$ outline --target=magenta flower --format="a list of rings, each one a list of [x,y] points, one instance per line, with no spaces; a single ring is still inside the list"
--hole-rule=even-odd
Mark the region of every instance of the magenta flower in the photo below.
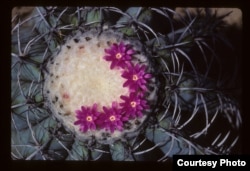
[[[109,49],[105,49],[106,55],[104,57],[105,60],[110,61],[111,61],[110,69],[114,69],[112,68],[117,67],[125,68],[126,66],[127,61],[131,60],[131,54],[132,56],[135,52],[131,47],[130,49],[129,45],[124,45],[124,43],[122,42],[119,44],[114,43]]]
[[[128,96],[121,96],[120,98],[125,101],[122,103],[120,103],[120,107],[121,105],[123,112],[124,110],[128,118],[130,118],[134,119],[136,117],[142,117],[142,111],[149,108],[148,104],[147,106],[147,101],[142,98],[144,97],[133,92]]]
[[[103,109],[104,113],[101,114],[99,119],[99,123],[101,126],[101,127],[111,131],[112,134],[116,129],[122,131],[123,129],[123,122],[122,118],[121,111],[118,107],[119,107],[117,103],[118,102],[113,102],[111,108],[108,108],[104,106]]]
[[[132,92],[135,91],[137,91],[140,87],[143,91],[147,90],[146,84],[148,79],[152,78],[152,75],[148,73],[145,72],[146,68],[146,66],[144,65],[140,66],[139,64],[136,64],[134,67],[132,63],[131,63],[127,65],[127,70],[124,71],[122,75],[122,77],[127,79],[127,80],[123,85],[123,87],[127,87],[128,86]]]
[[[76,116],[78,120],[75,122],[73,123],[76,125],[80,125],[80,131],[85,132],[87,132],[89,129],[94,130],[96,129],[96,125],[95,122],[97,119],[99,114],[100,114],[97,110],[97,105],[96,103],[91,107],[87,107],[83,106],[82,105],[81,110],[77,110],[75,111],[77,115]]]

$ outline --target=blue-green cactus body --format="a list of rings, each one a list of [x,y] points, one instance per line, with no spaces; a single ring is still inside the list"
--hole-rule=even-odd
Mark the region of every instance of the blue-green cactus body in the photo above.
[[[177,25],[173,17],[175,13],[173,9],[163,7],[161,8],[130,7],[125,10],[114,7],[36,7],[31,17],[27,21],[34,24],[29,28],[23,28],[21,22],[12,29],[11,76],[11,149],[12,159],[37,160],[72,160],[95,161],[102,160],[125,161],[143,161],[148,160],[165,161],[177,154],[230,154],[232,149],[237,145],[242,122],[239,105],[233,94],[225,94],[224,87],[234,87],[232,79],[229,85],[225,75],[230,71],[223,68],[223,62],[214,46],[216,46],[212,40],[221,40],[217,29],[223,18],[216,18],[207,11],[206,17],[196,16],[183,20]],[[77,138],[74,133],[61,122],[48,105],[48,96],[44,95],[44,83],[45,75],[51,74],[47,67],[47,63],[52,63],[64,44],[73,37],[89,32],[94,29],[98,36],[110,31],[118,34],[135,48],[139,54],[146,56],[147,60],[135,59],[141,63],[147,64],[151,73],[154,77],[153,86],[149,87],[148,99],[155,99],[154,103],[150,104],[150,113],[143,123],[130,122],[141,126],[131,134],[126,134],[112,141],[102,141],[95,138],[83,140]],[[164,21],[156,21],[164,23],[164,29],[154,27],[154,25],[157,15]],[[112,137],[112,133],[108,133],[104,136]],[[213,73],[217,67],[218,75]],[[166,25],[170,31],[164,30]],[[220,126],[222,121],[224,125],[222,129]]]

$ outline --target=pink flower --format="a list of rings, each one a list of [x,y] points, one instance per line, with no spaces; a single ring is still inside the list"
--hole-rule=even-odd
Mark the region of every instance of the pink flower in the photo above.
[[[133,55],[135,53],[134,50],[129,47],[129,45],[124,45],[124,43],[122,42],[119,44],[114,43],[109,49],[105,49],[106,55],[104,57],[105,60],[110,61],[111,61],[110,69],[114,69],[112,68],[117,67],[125,68],[126,66],[127,61],[131,60],[131,55]]]
[[[134,119],[136,117],[142,117],[142,111],[149,108],[148,104],[147,106],[147,101],[142,98],[144,97],[133,92],[128,96],[123,96],[119,97],[125,102],[121,103],[120,102],[120,107],[121,105],[123,112],[124,110],[128,118],[130,118]]]
[[[128,69],[123,72],[122,77],[127,79],[127,80],[123,85],[123,87],[129,87],[131,91],[137,91],[139,88],[143,90],[143,91],[147,90],[146,84],[148,79],[152,78],[152,75],[145,72],[146,67],[145,65],[141,65],[141,66],[138,64],[137,63],[134,67],[132,63],[128,64],[127,68]]]
[[[99,123],[101,126],[101,127],[111,131],[112,134],[116,129],[122,131],[123,129],[123,122],[121,112],[121,110],[120,110],[117,102],[113,102],[111,108],[108,108],[104,106],[103,109],[104,113],[101,114],[99,120],[100,118]]]
[[[75,122],[73,123],[76,125],[80,125],[80,131],[85,132],[87,132],[89,129],[94,130],[96,129],[96,126],[95,121],[96,121],[99,114],[100,114],[97,110],[97,105],[96,103],[91,107],[87,107],[83,106],[82,105],[81,110],[77,110],[75,111],[77,115],[76,116],[78,120]]]

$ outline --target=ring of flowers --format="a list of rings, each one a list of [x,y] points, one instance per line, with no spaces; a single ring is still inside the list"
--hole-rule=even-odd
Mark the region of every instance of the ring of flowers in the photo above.
[[[125,96],[121,95],[120,97],[124,102],[120,103],[113,101],[111,107],[102,106],[103,111],[97,111],[98,106],[95,102],[92,106],[81,106],[81,109],[75,111],[77,120],[73,123],[80,126],[79,130],[84,133],[89,130],[104,129],[112,133],[116,130],[122,131],[124,123],[129,120],[134,119],[138,117],[141,118],[144,110],[149,109],[149,106],[145,97],[145,93],[148,91],[147,84],[152,75],[146,72],[147,66],[145,65],[135,64],[132,62],[133,56],[136,52],[131,45],[120,42],[119,44],[115,43],[108,48],[104,49],[105,53],[103,59],[111,63],[109,68],[112,70],[116,68],[122,70],[122,77],[126,79],[122,87],[129,87],[129,95]]]

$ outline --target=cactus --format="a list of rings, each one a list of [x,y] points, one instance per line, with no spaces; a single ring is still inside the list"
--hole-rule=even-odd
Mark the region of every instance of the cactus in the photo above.
[[[218,46],[229,51],[233,51],[230,43],[223,34],[223,17],[227,16],[218,17],[207,9],[204,16],[200,14],[186,18],[181,18],[178,22],[172,17],[179,14],[172,9],[164,7],[159,8],[131,7],[122,10],[116,7],[36,7],[31,16],[13,26],[12,31],[11,77],[11,155],[13,160],[72,160],[97,161],[101,160],[124,161],[166,161],[176,154],[227,154],[238,153],[240,133],[242,124],[240,106],[237,91],[227,91],[237,89],[238,69],[239,65],[237,56],[223,56],[219,51]],[[229,69],[225,66],[227,61],[232,61]],[[157,22],[162,22],[161,27],[157,26]],[[28,23],[30,27],[22,27]]]

